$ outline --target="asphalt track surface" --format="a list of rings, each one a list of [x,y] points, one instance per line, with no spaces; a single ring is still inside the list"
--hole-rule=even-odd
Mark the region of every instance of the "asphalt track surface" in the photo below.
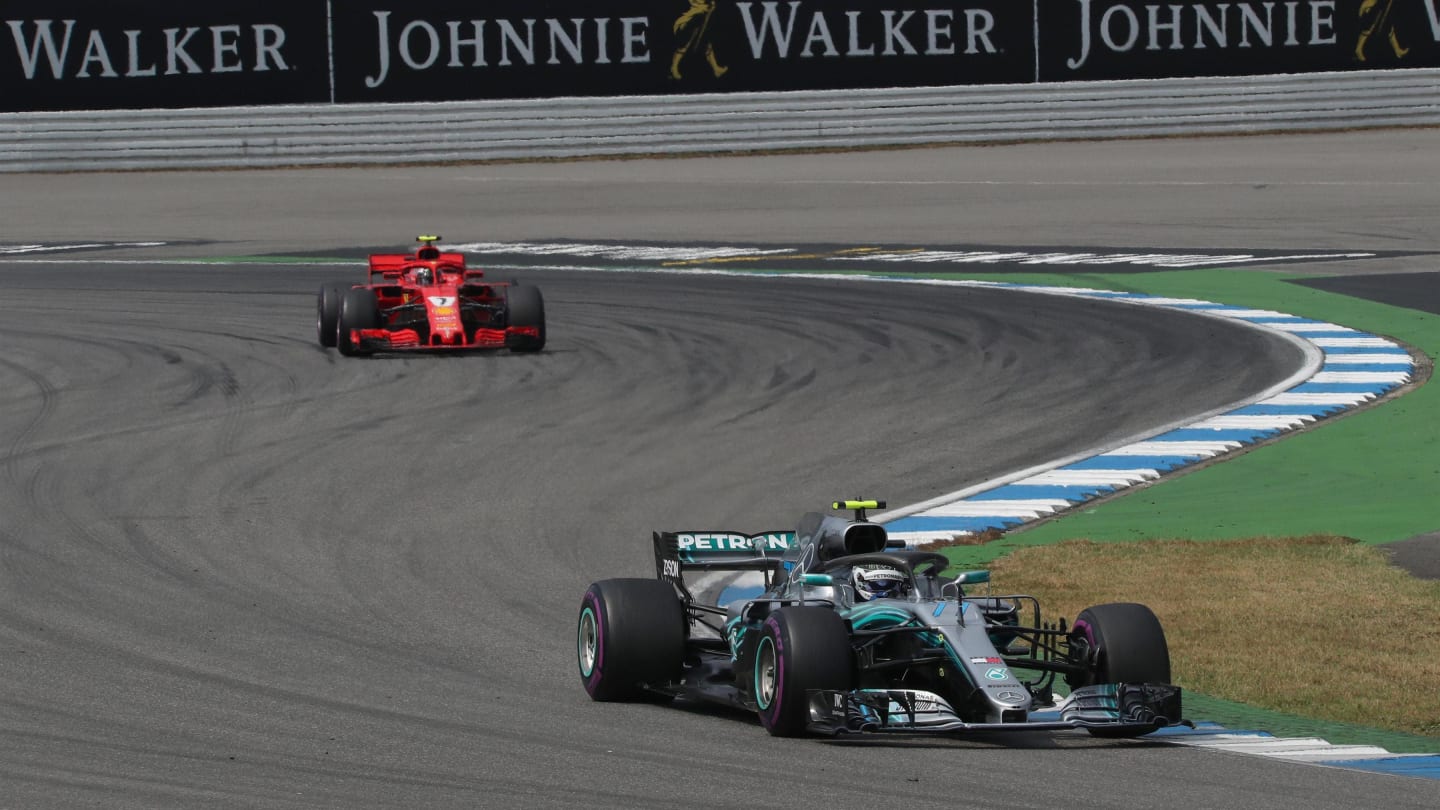
[[[79,254],[56,264],[0,264],[0,341],[0,773],[0,807],[568,807],[781,806],[1327,808],[1433,806],[1432,783],[1138,742],[1033,733],[947,740],[837,742],[773,740],[748,715],[715,709],[590,703],[575,675],[572,622],[588,581],[649,570],[648,531],[659,528],[782,529],[812,505],[855,494],[911,502],[1227,402],[1287,375],[1297,359],[1290,344],[1208,320],[1053,298],[841,282],[525,271],[546,292],[552,343],[542,355],[341,359],[313,343],[313,289],[339,271],[321,268],[90,264]],[[92,254],[104,258],[299,251],[373,243],[386,233],[446,229],[459,238],[582,237],[725,239],[747,222],[751,240],[834,239],[827,222],[851,223],[848,239],[878,239],[889,221],[900,239],[952,244],[976,198],[933,198],[933,186],[870,188],[867,174],[963,179],[972,168],[1016,179],[971,189],[1027,219],[1035,243],[1119,245],[1120,226],[1092,234],[1087,222],[1137,215],[1135,244],[1156,244],[1169,217],[1175,246],[1319,247],[1424,250],[1438,247],[1412,217],[1435,214],[1432,188],[1409,182],[1417,166],[1335,181],[1378,207],[1346,209],[1363,220],[1347,241],[1330,218],[1333,187],[1311,185],[1336,154],[1434,153],[1432,132],[1126,145],[1137,179],[1121,196],[1074,209],[1075,182],[1095,193],[1116,145],[1092,144],[793,158],[473,168],[504,177],[505,195],[469,196],[441,170],[26,177],[0,178],[7,239],[198,239],[205,245]],[[1223,180],[1264,170],[1295,179],[1268,229],[1209,231],[1245,214],[1255,186]],[[1177,204],[1169,166],[1206,163],[1219,184]],[[927,221],[900,226],[888,206],[908,197]],[[362,186],[390,189],[383,211],[356,193]],[[1256,167],[1228,165],[1244,143]],[[524,233],[497,233],[506,216]]]

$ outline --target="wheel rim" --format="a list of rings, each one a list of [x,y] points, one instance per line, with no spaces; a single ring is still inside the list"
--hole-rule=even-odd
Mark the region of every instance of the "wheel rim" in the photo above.
[[[775,648],[772,639],[765,638],[760,641],[756,654],[755,675],[755,687],[757,706],[763,711],[768,709],[773,703],[777,686],[777,664]]]
[[[588,678],[594,671],[598,655],[598,628],[595,616],[592,610],[587,607],[581,614],[577,636],[577,649],[580,668],[582,676]]]
[[[1093,627],[1083,618],[1078,617],[1071,628],[1069,657],[1072,663],[1079,664],[1084,670],[1082,674],[1066,676],[1066,682],[1073,687],[1090,685],[1101,681]],[[1077,655],[1077,645],[1080,649]]]

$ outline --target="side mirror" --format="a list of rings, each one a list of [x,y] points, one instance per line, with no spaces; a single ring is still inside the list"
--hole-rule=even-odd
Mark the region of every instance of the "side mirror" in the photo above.
[[[802,583],[806,586],[833,586],[834,580],[830,574],[817,573],[803,574]]]
[[[960,573],[955,580],[956,584],[964,585],[981,584],[990,582],[990,572],[987,570],[973,570]]]

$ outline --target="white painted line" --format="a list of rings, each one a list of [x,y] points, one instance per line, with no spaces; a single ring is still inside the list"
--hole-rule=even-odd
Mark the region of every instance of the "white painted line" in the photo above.
[[[960,530],[924,530],[922,531],[887,532],[888,537],[903,540],[911,547],[935,541],[948,541],[958,537],[972,536],[972,532]]]
[[[1248,755],[1255,755],[1291,762],[1370,770],[1360,763],[1402,760],[1408,758],[1434,758],[1434,754],[1394,754],[1379,746],[1360,744],[1334,745],[1323,739],[1315,737],[1285,738],[1272,736],[1266,732],[1221,730],[1217,733],[1206,731],[1193,734],[1180,733],[1166,736],[1165,742],[1196,748]]]
[[[1391,341],[1377,337],[1358,338],[1338,337],[1319,337],[1311,339],[1314,344],[1323,348],[1362,347],[1393,347],[1397,345]]]
[[[1296,323],[1292,324],[1282,323],[1268,323],[1265,325],[1281,330],[1297,334],[1320,333],[1349,333],[1360,334],[1359,330],[1328,323]]]
[[[1133,484],[1159,477],[1159,470],[1143,469],[1107,469],[1059,470],[1038,474],[1014,483],[1022,485],[1058,485],[1065,486],[1110,485],[1118,483]]]
[[[1387,383],[1400,384],[1409,380],[1411,374],[1401,371],[1371,372],[1327,372],[1323,371],[1316,374],[1310,381],[1316,383]]]
[[[1333,405],[1350,407],[1369,400],[1376,397],[1371,393],[1291,393],[1277,395],[1256,404],[1265,405]]]
[[[1202,747],[1209,746],[1216,742],[1241,741],[1247,741],[1251,742],[1264,739],[1276,739],[1273,735],[1267,732],[1253,731],[1233,731],[1228,730],[1221,732],[1208,732],[1201,734],[1179,734],[1165,738],[1167,742]]]
[[[1032,291],[1037,293],[1059,295],[1071,297],[1095,297],[1096,294],[1106,292],[1095,288],[1080,288],[1062,287],[1038,286],[1026,287],[1021,291]]]
[[[1079,262],[1096,254],[1084,253],[1042,253],[1033,255],[1029,258],[1020,261],[1019,264],[1069,264]]]
[[[1270,754],[1274,758],[1306,762],[1323,762],[1329,760],[1350,760],[1380,757],[1387,757],[1391,754],[1386,749],[1377,746],[1363,745],[1334,745],[1327,748],[1316,749],[1312,751],[1286,752]]]
[[[1199,305],[1213,303],[1199,299],[1183,298],[1151,297],[1140,296],[1131,298],[1118,298],[1113,300],[1144,305],[1157,306],[1179,307],[1189,305]]]
[[[793,248],[769,249],[733,247],[690,247],[642,246],[530,242],[475,242],[448,244],[444,247],[448,250],[477,253],[494,252],[544,256],[557,255],[571,255],[632,260],[678,261],[732,258],[747,256],[783,255],[798,252]]]
[[[1272,321],[1268,320],[1263,322],[1265,326],[1294,334],[1308,334],[1314,331],[1337,331],[1347,334],[1368,334],[1363,331],[1336,323],[1293,323],[1293,321]]]
[[[1346,254],[1297,254],[1277,256],[1252,256],[1235,260],[1238,262],[1251,262],[1301,261],[1319,259],[1360,258],[1370,257],[1376,255],[1371,253],[1348,253]]]
[[[1338,354],[1327,354],[1325,364],[1344,365],[1388,364],[1393,365],[1402,364],[1413,367],[1413,362],[1408,353],[1399,351],[1388,353]]]
[[[930,517],[1021,517],[1032,519],[1072,506],[1073,502],[1061,499],[1018,499],[1008,500],[963,501],[935,508],[921,514]]]
[[[0,253],[9,254],[22,254],[38,252],[48,252],[102,248],[110,247],[111,245],[104,243],[74,243],[70,244],[42,245],[38,244],[16,245],[5,247],[0,247]]]
[[[1389,758],[1396,756],[1383,748],[1371,745],[1333,745],[1321,738],[1308,738],[1246,737],[1242,735],[1205,735],[1200,739],[1186,739],[1183,734],[1166,740],[1198,748],[1205,748],[1236,753],[1250,754],[1301,762],[1323,762],[1329,760],[1348,760],[1381,757]]]
[[[1331,747],[1329,742],[1321,738],[1313,737],[1303,737],[1299,738],[1271,738],[1249,741],[1227,741],[1204,745],[1204,747],[1230,751],[1266,754],[1312,750],[1325,747]]]
[[[1328,760],[1341,760],[1397,756],[1380,747],[1369,745],[1334,745],[1321,738],[1288,738],[1265,735],[1239,733],[1235,734],[1204,734],[1191,738],[1186,735],[1177,735],[1166,740],[1197,748],[1206,748],[1237,753],[1253,754],[1295,761],[1318,762]]]
[[[1078,262],[1079,264],[1094,265],[1125,264],[1129,263],[1138,264],[1154,264],[1167,260],[1185,261],[1199,258],[1207,262],[1213,260],[1233,259],[1235,257],[1219,256],[1212,257],[1192,255],[1188,256],[1176,256],[1172,254],[1111,254],[1109,255],[1098,255],[1093,258]]]
[[[1252,254],[1096,253],[1066,253],[1052,252],[965,250],[951,251],[926,249],[899,251],[881,251],[850,255],[831,255],[824,257],[831,261],[883,261],[905,263],[979,263],[1014,262],[1022,264],[1106,265],[1123,264],[1165,267],[1186,267],[1198,265],[1217,265],[1247,262],[1282,260],[1286,258],[1311,258],[1307,257],[1258,257]]]
[[[1061,295],[1084,298],[1099,298],[1103,300],[1110,300],[1114,292],[1096,288],[1074,287],[1034,287],[1037,292],[1044,290],[1045,294]]]
[[[1106,455],[1130,456],[1179,456],[1190,455],[1206,457],[1223,453],[1243,446],[1240,441],[1142,441],[1107,452]]]
[[[1270,310],[1213,308],[1215,309],[1196,309],[1191,311],[1223,317],[1250,320],[1256,320],[1264,318],[1272,318],[1287,317],[1288,314]],[[1298,327],[1319,326],[1330,326],[1322,324],[1293,324],[1264,322],[1264,326],[1290,332],[1305,331],[1356,331],[1342,327],[1332,327],[1322,330],[1317,329],[1313,330],[1305,329]]]
[[[1315,420],[1315,416],[1308,414],[1279,414],[1275,415],[1226,415],[1204,420],[1195,424],[1193,429],[1272,429],[1293,428]]]

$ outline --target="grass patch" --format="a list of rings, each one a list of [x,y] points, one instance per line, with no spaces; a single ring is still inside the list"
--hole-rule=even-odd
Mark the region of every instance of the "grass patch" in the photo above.
[[[993,562],[990,569],[1001,590],[1030,593],[1038,597],[1051,617],[1072,617],[1089,605],[1120,600],[1149,604],[1167,630],[1175,681],[1188,689],[1228,701],[1347,724],[1358,724],[1440,739],[1440,583],[1418,580],[1391,565],[1382,551],[1347,538],[1312,536],[1295,539],[1256,539],[1204,542],[1177,540],[1113,543],[1078,540],[1022,549]]]

